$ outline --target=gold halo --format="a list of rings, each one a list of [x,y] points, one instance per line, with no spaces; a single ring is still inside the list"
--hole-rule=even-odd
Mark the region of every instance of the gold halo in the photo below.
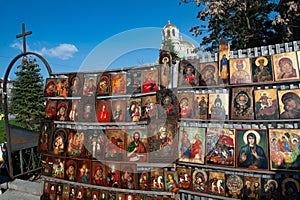
[[[255,62],[256,66],[260,66],[259,65],[258,61],[262,59],[264,60],[264,61],[263,65],[266,66],[267,66],[268,62],[267,58],[266,58],[263,56],[256,58]]]
[[[205,183],[208,179],[207,180],[207,175],[205,171],[201,170],[195,170],[193,173],[193,180],[196,180],[196,177],[195,177],[197,173],[202,173],[203,176],[205,180],[204,181]]]
[[[272,179],[269,179],[267,182],[267,184],[269,184],[273,181],[275,184],[276,190],[278,188],[278,184],[276,180]]]
[[[251,133],[255,134],[256,138],[256,144],[259,144],[261,139],[259,133],[257,131],[251,130],[249,130],[245,132],[243,136],[243,140],[245,144],[248,144],[247,139],[248,134]]]

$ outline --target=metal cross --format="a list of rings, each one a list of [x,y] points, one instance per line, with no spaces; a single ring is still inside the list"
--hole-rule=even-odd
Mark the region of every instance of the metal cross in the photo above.
[[[32,31],[25,32],[25,25],[26,24],[22,23],[22,33],[17,35],[16,34],[16,38],[18,38],[22,37],[23,41],[23,53],[26,53],[26,36],[32,34]]]

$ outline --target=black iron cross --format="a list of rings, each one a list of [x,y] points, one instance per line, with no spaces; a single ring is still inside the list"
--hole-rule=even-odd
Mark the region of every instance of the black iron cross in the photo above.
[[[18,38],[22,37],[23,39],[23,53],[26,53],[26,36],[32,34],[32,31],[25,32],[25,25],[26,24],[22,23],[22,33],[17,35],[16,34],[16,38]]]

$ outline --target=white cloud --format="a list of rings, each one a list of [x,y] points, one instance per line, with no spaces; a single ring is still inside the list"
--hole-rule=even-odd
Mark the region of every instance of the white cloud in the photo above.
[[[75,45],[71,44],[60,44],[54,48],[48,49],[44,47],[41,51],[40,50],[41,54],[46,55],[50,57],[56,57],[63,60],[68,60],[66,59],[72,58],[74,53],[78,52],[78,50]]]
[[[74,53],[78,52],[78,50],[75,45],[71,44],[59,44],[58,46],[48,49],[45,47],[44,47],[40,50],[34,50],[30,49],[28,45],[26,46],[27,50],[27,52],[32,51],[30,52],[34,52],[51,57],[55,57],[61,59],[61,60],[65,60],[69,59],[73,57]],[[23,51],[23,44],[20,42],[16,42],[12,44],[11,43],[10,47],[18,49],[22,51]]]

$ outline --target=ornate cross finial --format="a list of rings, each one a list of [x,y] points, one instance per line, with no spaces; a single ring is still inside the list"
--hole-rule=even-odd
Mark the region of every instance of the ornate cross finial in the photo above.
[[[16,34],[16,38],[18,38],[22,37],[23,41],[23,53],[26,53],[26,36],[32,34],[32,31],[25,32],[25,25],[26,24],[22,23],[22,33],[17,35]]]
[[[168,24],[170,24],[170,20],[168,20]]]

